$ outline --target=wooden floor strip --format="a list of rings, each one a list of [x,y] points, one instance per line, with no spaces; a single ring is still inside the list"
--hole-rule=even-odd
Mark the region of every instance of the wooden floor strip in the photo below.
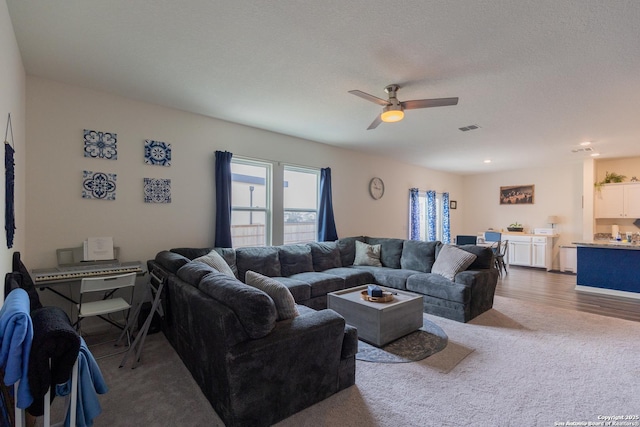
[[[496,289],[496,295],[511,298],[539,303],[561,308],[585,312],[634,321],[640,321],[640,300],[615,296],[601,295],[575,291],[576,275],[556,272],[548,272],[542,269],[513,266],[509,268],[508,273],[498,280],[498,285]]]

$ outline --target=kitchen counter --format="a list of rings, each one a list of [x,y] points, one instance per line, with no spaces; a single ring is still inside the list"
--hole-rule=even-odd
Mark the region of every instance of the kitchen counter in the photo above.
[[[579,247],[581,246],[599,248],[619,249],[640,250],[640,244],[636,243],[623,242],[619,241],[611,241],[605,240],[599,241],[597,240],[592,242],[573,242],[571,243]]]
[[[577,247],[577,279],[576,290],[631,298],[640,299],[640,244],[626,243],[615,241],[596,241],[589,242],[573,242]]]
[[[554,238],[560,236],[557,234],[539,234],[520,232],[502,232],[503,237],[504,236],[519,236],[540,237],[552,237]]]

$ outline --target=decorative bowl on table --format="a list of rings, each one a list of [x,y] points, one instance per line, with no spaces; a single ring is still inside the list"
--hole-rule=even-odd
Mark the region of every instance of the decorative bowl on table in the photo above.
[[[523,232],[523,227],[507,227],[507,230],[510,232]]]
[[[383,291],[382,296],[378,297],[370,296],[367,291],[368,290],[363,290],[361,293],[361,298],[366,301],[375,302],[389,302],[393,300],[393,295],[392,293],[387,291]]]

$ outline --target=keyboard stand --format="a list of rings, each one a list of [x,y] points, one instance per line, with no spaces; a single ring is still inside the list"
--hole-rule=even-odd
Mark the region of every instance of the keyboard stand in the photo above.
[[[138,366],[141,358],[141,354],[147,334],[155,313],[157,312],[161,317],[165,317],[162,311],[162,306],[160,305],[162,292],[166,280],[157,276],[153,270],[150,274],[150,279],[148,283],[148,288],[152,298],[152,307],[142,327],[138,332],[133,342],[132,342],[119,367],[122,368],[126,363],[129,356],[135,352],[135,358],[131,368],[134,369]],[[132,320],[136,322],[142,307],[142,302],[139,302]]]

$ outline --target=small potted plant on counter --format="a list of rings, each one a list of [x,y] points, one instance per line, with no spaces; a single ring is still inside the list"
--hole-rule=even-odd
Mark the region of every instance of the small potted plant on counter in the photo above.
[[[511,232],[522,232],[523,230],[523,225],[517,222],[510,224],[507,228],[508,231]]]

